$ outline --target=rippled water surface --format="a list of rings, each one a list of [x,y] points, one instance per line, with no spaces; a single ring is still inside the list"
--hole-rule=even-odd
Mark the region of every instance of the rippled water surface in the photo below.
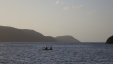
[[[46,44],[0,44],[0,64],[113,64],[113,45],[99,44],[83,44],[67,45],[62,45],[48,44],[44,45]],[[53,48],[53,50],[43,50],[43,46],[44,47],[47,46],[52,46]]]

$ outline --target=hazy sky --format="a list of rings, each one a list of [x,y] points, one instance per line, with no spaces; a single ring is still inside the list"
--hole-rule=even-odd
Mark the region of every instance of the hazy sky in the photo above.
[[[99,41],[104,42],[109,36],[113,35],[113,0],[0,0],[0,25],[6,26],[10,26],[14,27],[21,28],[33,29],[45,35],[55,36],[66,35],[71,35],[78,39],[78,40],[83,41],[92,41],[96,42]]]

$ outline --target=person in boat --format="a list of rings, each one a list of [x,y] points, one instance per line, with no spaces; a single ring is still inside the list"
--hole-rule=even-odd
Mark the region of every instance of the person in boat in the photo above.
[[[49,49],[47,46],[42,50],[53,50],[52,45]]]
[[[53,50],[52,45],[49,50]]]
[[[48,47],[45,47],[44,50],[48,50]]]

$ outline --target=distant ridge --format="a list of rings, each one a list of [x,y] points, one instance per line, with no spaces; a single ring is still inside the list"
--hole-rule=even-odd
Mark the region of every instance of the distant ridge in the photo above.
[[[49,36],[45,36],[42,34],[33,30],[27,29],[20,29],[12,27],[6,26],[0,26],[0,42],[79,42],[79,41],[71,36],[61,36],[55,37]]]
[[[62,42],[71,43],[69,42],[74,43],[72,42],[76,43],[80,43],[80,41],[71,36],[67,35],[65,36],[57,36],[56,39],[58,42]]]

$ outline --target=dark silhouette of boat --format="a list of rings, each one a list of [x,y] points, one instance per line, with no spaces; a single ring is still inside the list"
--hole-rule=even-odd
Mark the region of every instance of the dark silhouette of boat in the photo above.
[[[47,46],[42,49],[44,50],[53,50],[53,49],[52,45],[51,47],[47,47]]]

